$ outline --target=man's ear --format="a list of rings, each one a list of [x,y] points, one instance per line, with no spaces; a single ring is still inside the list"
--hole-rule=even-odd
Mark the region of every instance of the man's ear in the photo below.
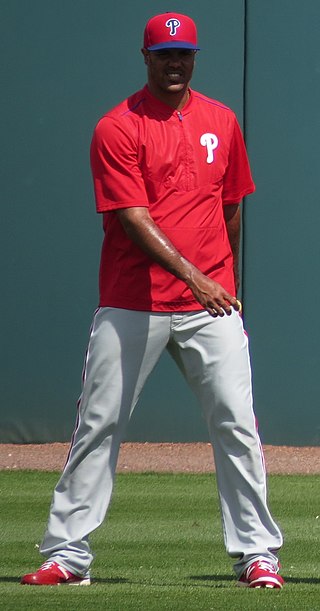
[[[147,49],[143,48],[142,47],[141,51],[144,57],[144,62],[147,66],[149,62],[149,53]]]

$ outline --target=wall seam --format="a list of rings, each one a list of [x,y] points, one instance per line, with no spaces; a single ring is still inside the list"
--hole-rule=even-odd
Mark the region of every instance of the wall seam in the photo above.
[[[243,9],[243,83],[242,94],[243,116],[243,133],[246,144],[247,144],[247,65],[248,43],[248,35],[247,37],[248,29],[248,0],[244,0]],[[246,234],[245,212],[244,210],[246,198],[243,198],[242,215],[241,219],[242,223],[242,236],[241,259],[240,263],[241,275],[241,299],[245,305],[245,259],[244,252],[245,254]]]

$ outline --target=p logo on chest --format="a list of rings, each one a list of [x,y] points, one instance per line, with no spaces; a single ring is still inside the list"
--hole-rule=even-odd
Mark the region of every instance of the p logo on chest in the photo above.
[[[200,139],[200,143],[202,146],[207,148],[207,158],[206,160],[208,164],[212,163],[214,160],[214,151],[218,146],[219,143],[218,138],[215,134],[209,133],[205,133],[201,135]]]

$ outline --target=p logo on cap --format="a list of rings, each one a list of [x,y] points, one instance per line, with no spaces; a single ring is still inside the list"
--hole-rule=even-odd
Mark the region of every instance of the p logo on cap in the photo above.
[[[170,35],[173,36],[176,34],[177,30],[180,26],[181,25],[179,20],[177,19],[171,18],[165,23],[166,27],[170,28]]]
[[[144,33],[144,48],[150,51],[154,51],[168,48],[177,48],[199,50],[197,39],[197,30],[194,21],[186,15],[174,13],[164,13],[153,17],[147,22]]]

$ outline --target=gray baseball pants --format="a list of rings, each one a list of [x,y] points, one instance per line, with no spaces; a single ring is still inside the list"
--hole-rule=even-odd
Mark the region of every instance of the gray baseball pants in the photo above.
[[[189,313],[153,313],[110,308],[99,308],[94,317],[84,368],[83,390],[79,402],[78,416],[67,462],[54,492],[46,534],[40,549],[41,553],[76,574],[85,575],[93,559],[89,543],[89,536],[104,520],[111,497],[119,450],[131,414],[147,379],[165,349],[170,353],[198,399],[206,422],[214,452],[225,545],[230,556],[238,559],[234,567],[237,576],[256,558],[265,558],[277,565],[276,551],[282,546],[282,536],[267,507],[265,468],[252,405],[251,373],[247,337],[244,331],[241,317],[234,310],[230,317],[212,318],[205,310]]]

